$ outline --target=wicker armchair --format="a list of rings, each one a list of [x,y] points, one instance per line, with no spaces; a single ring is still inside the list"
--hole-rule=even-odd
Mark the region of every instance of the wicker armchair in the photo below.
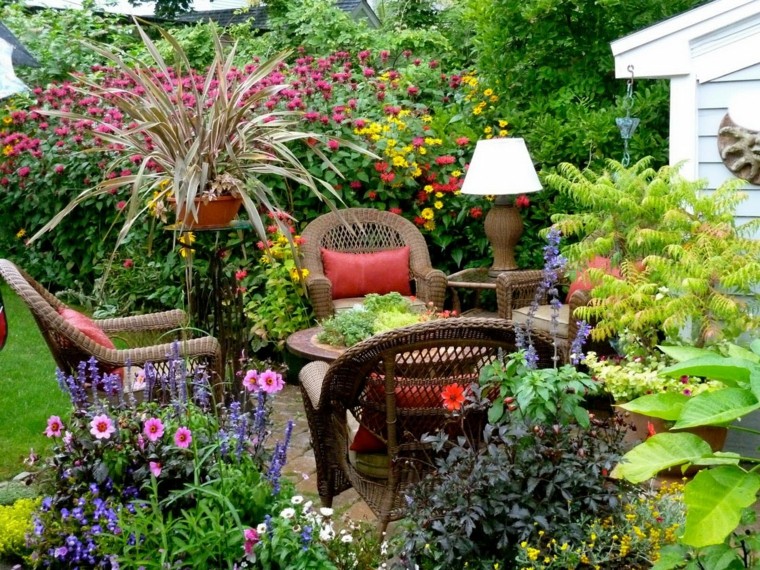
[[[355,488],[377,516],[382,531],[390,521],[403,517],[404,510],[404,490],[432,468],[431,448],[421,441],[423,433],[434,433],[451,425],[452,414],[442,407],[441,387],[454,383],[465,386],[477,380],[480,368],[497,358],[500,350],[508,353],[516,350],[514,329],[511,324],[501,319],[483,318],[454,318],[426,322],[380,334],[353,346],[332,363],[312,362],[301,370],[299,377],[316,460],[318,491],[324,506],[331,506],[334,496],[351,487]],[[358,421],[360,428],[370,431],[382,447],[371,454],[350,450],[352,440],[348,411]],[[533,338],[542,366],[551,366],[553,348],[548,338],[539,332]],[[482,420],[470,416],[465,425],[482,425]]]
[[[80,363],[94,357],[106,371],[131,366],[141,366],[148,362],[153,363],[159,372],[165,372],[171,356],[175,351],[173,342],[153,346],[125,349],[109,349],[94,341],[62,317],[58,311],[66,306],[30,276],[10,261],[0,259],[0,275],[28,306],[59,368],[66,373],[74,373]],[[223,367],[219,342],[213,336],[187,340],[180,340],[178,344],[179,356],[190,360],[192,364],[205,366],[209,372],[217,400],[223,397]],[[183,326],[187,320],[183,310],[172,310],[166,312],[129,317],[97,320],[97,324],[107,335],[128,332],[153,331],[168,331]]]
[[[443,308],[447,283],[445,274],[439,270],[433,269],[425,239],[414,224],[397,214],[369,208],[350,208],[337,212],[332,212],[319,217],[307,225],[302,234],[304,242],[301,248],[304,266],[309,272],[306,281],[307,291],[318,320],[334,315],[335,310],[361,302],[361,298],[332,300],[332,283],[325,275],[321,254],[321,249],[353,253],[369,253],[409,246],[410,250],[409,279],[415,283],[415,296],[425,303],[431,302],[439,309]]]
[[[529,318],[530,306],[533,302],[537,290],[543,278],[543,270],[534,271],[504,272],[498,276],[496,289],[498,311],[500,317],[524,326]],[[587,305],[590,299],[589,291],[584,290],[576,290],[571,296],[568,303],[563,303],[559,311],[556,338],[559,351],[563,362],[568,363],[570,358],[569,349],[578,332],[577,318],[571,318],[576,308]],[[551,315],[552,309],[545,297],[540,302],[538,309],[534,315],[531,324],[532,329],[551,335]]]

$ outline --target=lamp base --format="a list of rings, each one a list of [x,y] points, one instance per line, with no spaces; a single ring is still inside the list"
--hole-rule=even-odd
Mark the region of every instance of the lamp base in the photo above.
[[[501,204],[497,201],[488,212],[485,219],[485,233],[493,250],[494,262],[489,271],[489,276],[494,277],[503,272],[518,269],[514,255],[514,247],[518,242],[523,232],[523,223],[518,210],[514,205]]]

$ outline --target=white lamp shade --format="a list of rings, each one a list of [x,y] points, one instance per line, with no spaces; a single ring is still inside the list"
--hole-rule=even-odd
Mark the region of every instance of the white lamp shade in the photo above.
[[[16,77],[12,62],[12,58],[13,46],[0,37],[0,99],[19,93],[27,89],[24,83]]]
[[[728,113],[731,119],[735,124],[748,130],[760,132],[760,90],[755,89],[742,91],[733,96],[730,100],[728,108]]]
[[[542,187],[523,138],[496,138],[478,141],[461,190],[463,194],[484,195],[513,195],[541,191]]]

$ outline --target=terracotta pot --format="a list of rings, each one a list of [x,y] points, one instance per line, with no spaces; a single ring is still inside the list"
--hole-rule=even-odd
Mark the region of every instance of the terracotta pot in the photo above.
[[[198,213],[198,217],[197,222],[191,212],[186,212],[184,207],[176,212],[176,223],[186,229],[206,229],[227,227],[236,216],[242,205],[242,199],[238,196],[224,195],[208,201],[195,200]],[[168,201],[173,204],[177,204],[171,197]]]
[[[629,428],[624,438],[624,442],[635,445],[644,441],[651,435],[670,431],[692,433],[706,441],[714,452],[723,450],[727,436],[728,428],[716,426],[702,426],[677,430],[670,430],[671,422],[633,412],[626,412],[626,418]],[[681,466],[671,468],[660,473],[660,475],[681,476]],[[702,467],[692,466],[687,469],[685,475],[693,475]]]

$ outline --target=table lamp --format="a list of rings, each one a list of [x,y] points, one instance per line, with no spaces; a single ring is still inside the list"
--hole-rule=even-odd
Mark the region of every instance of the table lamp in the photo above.
[[[481,195],[493,195],[497,198],[485,218],[485,232],[493,250],[494,262],[489,271],[489,276],[496,276],[502,272],[517,269],[513,250],[523,231],[523,223],[512,196],[538,191],[542,188],[523,138],[497,138],[478,141],[461,190],[462,194]]]

